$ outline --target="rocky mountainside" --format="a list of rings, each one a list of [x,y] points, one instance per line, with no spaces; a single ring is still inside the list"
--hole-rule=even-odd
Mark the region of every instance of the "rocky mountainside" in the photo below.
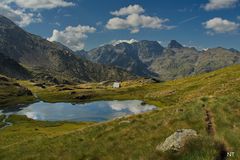
[[[31,76],[29,72],[22,66],[14,60],[8,57],[1,53],[0,54],[0,74],[5,75],[9,77],[23,79],[27,79],[31,78]]]
[[[151,70],[159,74],[160,79],[173,79],[185,76],[192,75],[205,72],[209,72],[215,70],[234,64],[239,64],[240,62],[240,54],[232,52],[227,49],[221,48],[216,48],[210,49],[206,51],[199,51],[194,48],[189,48],[183,47],[185,48],[175,49],[174,51],[170,50],[166,51],[166,53],[162,56],[158,58],[151,64],[150,69]]]
[[[130,44],[126,43],[122,43],[115,45],[108,44],[92,50],[88,52],[81,52],[80,56],[84,57],[94,62],[100,63],[104,64],[117,66],[127,70],[137,75],[144,76],[152,76],[160,78],[162,80],[168,80],[186,76],[204,72],[208,72],[234,64],[240,63],[240,54],[237,50],[233,49],[216,48],[210,49],[206,51],[200,51],[192,47],[185,47],[175,40],[172,40],[166,48],[165,48],[155,41],[148,41],[144,40],[144,41],[135,42]]]
[[[154,60],[155,58],[159,57],[162,53],[164,48],[156,42],[152,41],[142,41],[140,42],[131,44],[125,43],[121,43],[114,46],[115,45],[106,45],[89,51],[85,57],[94,62],[100,63],[108,65],[112,65],[120,67],[125,69],[135,74],[142,76],[156,76],[156,74],[149,70],[148,67]]]
[[[38,75],[43,74],[49,75],[61,81],[96,81],[113,80],[117,80],[128,79],[133,77],[130,73],[114,67],[110,67],[100,64],[93,63],[87,60],[82,59],[74,55],[72,51],[66,47],[58,43],[53,43],[46,40],[38,36],[29,33],[20,28],[7,18],[0,16],[0,52],[26,67],[27,69],[32,71]]]

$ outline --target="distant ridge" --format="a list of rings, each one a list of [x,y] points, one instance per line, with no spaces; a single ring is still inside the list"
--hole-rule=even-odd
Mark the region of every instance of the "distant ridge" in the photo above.
[[[238,51],[234,49],[226,49],[221,47],[209,49],[205,51],[200,51],[192,47],[185,47],[175,40],[170,41],[170,42],[166,48],[162,46],[156,41],[150,41],[145,40],[128,44],[130,43],[120,43],[116,45],[108,44],[83,53],[79,55],[84,57],[94,62],[109,65],[113,65],[127,70],[137,75],[143,76],[147,76],[160,78],[160,80],[169,80],[177,78],[200,73],[213,71],[231,65],[240,63],[240,55]]]
[[[130,79],[134,77],[133,75],[127,72],[122,69],[117,68],[94,63],[76,56],[73,53],[70,49],[61,44],[56,42],[52,43],[38,36],[29,33],[25,31],[16,25],[11,21],[4,16],[0,16],[0,52],[6,56],[12,59],[18,63],[23,65],[34,74],[43,75],[37,78],[44,79],[45,75],[50,76],[57,79],[59,81],[71,81],[75,82],[96,81],[115,80],[119,80]],[[12,72],[7,75],[14,75]]]

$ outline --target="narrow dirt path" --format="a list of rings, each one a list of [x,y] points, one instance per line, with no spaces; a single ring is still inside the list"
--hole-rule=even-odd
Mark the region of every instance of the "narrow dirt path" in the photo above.
[[[215,160],[227,160],[227,155],[228,151],[225,144],[223,143],[221,144],[220,145],[218,148],[219,151],[217,156],[216,156]]]
[[[213,137],[213,139],[215,139],[216,131],[214,123],[214,118],[212,113],[210,109],[205,108],[204,110],[205,112],[205,119],[206,127],[206,131],[208,134],[209,135]],[[220,144],[218,144],[218,153],[214,160],[227,160],[227,156],[228,150],[225,144],[223,142]]]
[[[215,129],[213,125],[214,125],[212,114],[210,111],[211,110],[205,109],[205,116],[206,130],[208,134],[214,137],[215,135]]]

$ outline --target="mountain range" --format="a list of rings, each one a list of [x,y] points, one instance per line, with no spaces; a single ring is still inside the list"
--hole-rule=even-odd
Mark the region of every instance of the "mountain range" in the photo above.
[[[161,80],[169,80],[187,76],[205,72],[209,72],[215,70],[231,65],[240,63],[240,52],[234,49],[227,49],[219,47],[200,51],[193,47],[185,47],[175,40],[173,40],[169,43],[167,47],[164,47],[156,41],[151,41],[143,40],[138,42],[134,42],[130,44],[125,42],[116,45],[112,44],[108,44],[94,49],[87,52],[85,51],[81,51],[74,53],[89,60],[93,62],[103,64],[116,66],[127,70],[128,71],[140,76],[151,76],[159,78]]]
[[[0,73],[9,76],[13,76],[17,74],[16,78],[28,78],[27,74],[24,70],[31,72],[32,77],[38,79],[50,80],[54,80],[54,82],[63,82],[67,81],[74,82],[95,81],[116,80],[120,80],[127,79],[135,77],[127,72],[121,69],[114,67],[106,66],[101,64],[97,64],[84,59],[78,57],[74,55],[72,51],[66,47],[58,43],[53,43],[46,40],[38,36],[29,33],[25,31],[4,16],[0,16],[0,55],[1,59],[0,66]],[[7,63],[4,59],[11,61],[12,66],[6,66],[3,64]]]
[[[26,79],[33,79],[54,82],[54,83],[69,82],[97,82],[109,80],[116,81],[131,79],[137,76],[157,78],[161,80],[169,80],[196,74],[204,72],[208,72],[234,64],[240,63],[240,52],[234,49],[226,49],[221,47],[209,49],[204,51],[200,51],[192,47],[185,47],[175,40],[172,40],[167,47],[164,47],[156,41],[151,41],[145,40],[134,42],[130,44],[125,42],[113,44],[109,44],[87,51],[84,50],[75,52],[58,42],[51,42],[36,35],[26,32],[4,16],[0,16],[0,74],[15,78]]]

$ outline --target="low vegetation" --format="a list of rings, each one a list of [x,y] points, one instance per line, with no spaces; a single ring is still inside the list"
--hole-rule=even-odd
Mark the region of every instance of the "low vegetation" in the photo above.
[[[0,115],[0,128],[4,126],[4,123],[2,121],[4,120],[5,116],[4,115]]]
[[[0,108],[6,106],[11,106],[24,103],[29,103],[34,101],[35,99],[32,94],[31,91],[26,88],[22,86],[14,80],[1,75],[0,76]]]
[[[28,88],[42,100],[51,102],[64,101],[73,101],[77,102],[98,100],[133,99],[139,99],[155,105],[160,109],[151,112],[122,118],[112,121],[100,123],[78,123],[56,122],[43,122],[30,120],[24,117],[18,116],[11,116],[6,120],[13,123],[13,126],[0,130],[0,159],[120,159],[150,159],[171,160],[175,159],[182,160],[210,160],[220,158],[223,152],[235,152],[234,156],[228,159],[235,160],[240,159],[239,153],[240,153],[240,91],[240,65],[236,65],[212,72],[172,81],[161,83],[155,83],[145,80],[122,82],[123,87],[118,89],[113,89],[111,85],[95,84],[88,84],[40,87],[35,85],[35,83],[26,81],[19,81],[20,84]],[[165,139],[177,130],[186,128],[195,129],[198,133],[198,138],[189,142],[180,152],[161,152],[156,150],[156,146],[163,142]]]

